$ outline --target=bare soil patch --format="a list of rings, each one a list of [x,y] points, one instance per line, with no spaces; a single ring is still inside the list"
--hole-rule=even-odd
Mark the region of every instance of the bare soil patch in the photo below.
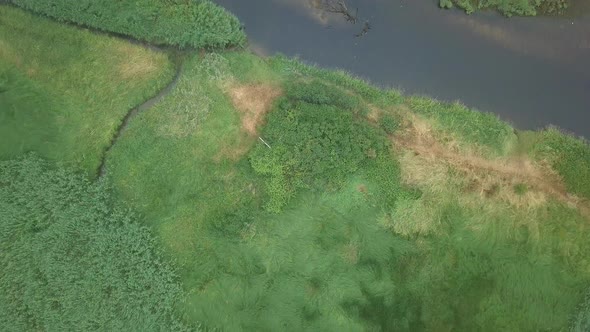
[[[237,161],[250,150],[258,135],[258,130],[264,122],[266,113],[270,111],[274,102],[282,93],[281,89],[275,86],[262,84],[252,84],[248,85],[234,85],[228,89],[228,93],[235,108],[239,111],[241,119],[241,132],[238,138],[222,148],[213,159],[218,162],[224,159],[228,159],[233,161]]]
[[[245,85],[235,86],[229,89],[229,93],[233,104],[241,114],[242,122],[242,129],[251,136],[257,136],[258,128],[263,124],[265,115],[272,107],[273,103],[282,92],[279,88],[274,86],[261,84],[254,84],[250,85]]]

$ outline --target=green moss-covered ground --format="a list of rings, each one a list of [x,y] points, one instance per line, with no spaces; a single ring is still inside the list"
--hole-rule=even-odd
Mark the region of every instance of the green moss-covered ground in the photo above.
[[[105,176],[93,183],[53,165],[67,158],[47,154],[54,160],[47,163],[30,156],[1,163],[0,172],[0,220],[5,240],[0,258],[11,266],[0,273],[0,296],[7,299],[0,308],[0,316],[11,329],[93,328],[110,320],[117,329],[138,319],[154,323],[141,330],[159,330],[168,323],[179,329],[205,327],[225,330],[426,331],[582,331],[589,326],[587,292],[590,282],[589,222],[590,150],[588,143],[552,129],[536,132],[517,131],[491,114],[473,111],[458,103],[446,104],[421,96],[405,96],[395,90],[380,90],[345,73],[315,68],[281,56],[264,59],[243,51],[185,54],[178,84],[155,105],[137,114],[106,155]],[[38,99],[17,99],[12,105],[26,117],[46,117],[54,94],[39,81],[29,79],[39,90]],[[98,128],[96,117],[80,117],[85,126]],[[11,66],[11,72],[26,78],[26,68]],[[0,36],[10,34],[12,28],[0,26]],[[81,235],[63,237],[79,226]],[[75,307],[82,295],[89,305]],[[59,151],[68,145],[60,144],[46,151]],[[47,21],[29,18],[34,27]],[[28,136],[12,134],[16,143]],[[69,163],[80,171],[89,171],[82,165]],[[129,217],[121,208],[132,210],[136,217]],[[122,298],[135,299],[123,307]],[[116,288],[101,287],[111,280]],[[52,130],[42,137],[57,137]],[[9,58],[0,52],[0,62]],[[62,100],[77,100],[64,94]]]

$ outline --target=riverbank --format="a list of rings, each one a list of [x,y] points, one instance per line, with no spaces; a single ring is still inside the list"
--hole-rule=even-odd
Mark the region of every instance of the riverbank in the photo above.
[[[590,147],[588,143],[555,131],[519,132],[493,114],[473,111],[460,103],[447,103],[373,86],[342,71],[320,69],[285,56],[264,58],[238,50],[188,54],[169,93],[133,116],[105,156],[105,176],[88,190],[81,177],[57,176],[32,162],[3,162],[0,166],[0,204],[20,220],[37,215],[38,224],[2,222],[4,252],[27,251],[32,245],[15,240],[51,229],[53,247],[43,249],[59,261],[67,252],[50,248],[74,248],[60,270],[82,271],[99,256],[110,274],[93,274],[103,286],[112,278],[117,288],[94,287],[91,299],[99,298],[103,309],[120,304],[119,298],[138,297],[128,309],[107,311],[126,327],[136,319],[166,327],[172,314],[188,325],[235,330],[410,330],[562,330],[585,320],[584,294],[590,283],[589,249],[585,244],[589,230]],[[12,274],[0,275],[0,295],[9,299],[7,308],[0,306],[0,318],[7,326],[40,328],[53,326],[55,316],[77,328],[88,326],[83,306],[72,314],[72,299],[87,292],[94,279],[76,272],[80,293],[59,293],[65,275],[7,255],[0,255]],[[87,224],[74,218],[90,206],[96,212],[80,220],[103,220],[114,204],[131,210],[156,239],[127,226],[125,214],[115,214],[106,230],[81,236],[60,236]],[[61,69],[58,55],[69,43],[51,35],[61,28],[31,17],[23,30],[41,27],[35,38],[52,42],[55,50],[41,66],[44,70]],[[22,305],[15,306],[14,290],[23,289],[16,275],[28,275],[26,289],[52,295],[52,302],[44,306],[46,297],[19,297]],[[35,119],[49,109],[41,101],[31,110],[19,99],[12,107]],[[18,45],[12,26],[1,26],[0,43]],[[85,125],[113,138],[113,128],[98,130],[99,117],[81,117]],[[79,71],[80,83],[95,77],[94,71]],[[143,269],[161,280],[162,288],[152,284]],[[108,198],[111,203],[94,207],[95,196]],[[104,255],[84,256],[88,248],[99,248]],[[51,79],[70,77],[67,71],[55,70]],[[157,289],[158,296],[143,298],[144,289]],[[28,48],[11,48],[16,56],[24,57]],[[14,193],[26,198],[26,206],[12,199]],[[125,66],[137,63],[131,56],[120,60]],[[35,187],[30,181],[40,178],[48,185]],[[41,84],[43,80],[32,75],[30,84]],[[65,104],[71,100],[64,88],[62,96]],[[162,261],[147,254],[159,251]],[[13,68],[24,76],[27,67]],[[0,61],[8,62],[9,57],[0,52]],[[136,243],[135,250],[120,250]],[[27,150],[41,149],[32,143]],[[123,225],[126,232],[113,232]]]
[[[587,194],[572,195],[573,186],[590,189],[588,145],[570,158],[583,162],[574,166],[579,173],[566,181],[547,166],[546,152],[555,151],[547,139],[558,132],[515,135],[511,127],[489,114],[474,112],[459,104],[439,103],[427,98],[405,97],[395,91],[382,91],[347,75],[312,68],[286,58],[261,59],[246,53],[221,53],[190,59],[175,92],[154,108],[142,113],[130,126],[106,160],[118,198],[132,203],[159,235],[166,253],[179,264],[182,283],[188,296],[181,313],[212,327],[255,330],[279,328],[286,321],[297,329],[385,329],[403,324],[410,330],[431,330],[442,326],[462,330],[485,328],[530,329],[564,327],[587,285],[582,267],[566,253],[551,255],[551,264],[539,269],[529,262],[540,259],[536,253],[573,246],[584,238],[568,229],[586,231],[588,217]],[[361,127],[336,122],[333,107],[351,115]],[[509,315],[519,307],[533,307],[544,314]],[[350,150],[346,163],[329,155],[346,147]],[[452,316],[467,312],[475,319],[448,320]],[[566,233],[554,248],[555,227]],[[557,269],[573,271],[567,276],[554,274]],[[488,312],[504,312],[502,322]],[[518,289],[529,289],[521,296],[509,295]],[[347,141],[353,130],[358,144]],[[394,307],[406,302],[405,310],[397,312]],[[561,308],[555,311],[544,308],[549,303]],[[361,316],[364,310],[375,312],[374,316]],[[428,316],[418,316],[420,310],[429,312]],[[461,236],[461,241],[444,241]],[[565,155],[553,155],[561,161]]]
[[[261,54],[271,55],[279,53],[327,68],[342,69],[382,87],[396,87],[408,94],[419,94],[450,102],[458,100],[471,108],[494,113],[517,128],[525,130],[542,129],[552,124],[578,136],[590,137],[589,116],[590,100],[587,93],[590,82],[590,68],[586,65],[590,54],[589,41],[590,21],[588,17],[513,17],[509,19],[492,12],[484,12],[467,15],[458,10],[443,11],[430,1],[375,0],[349,1],[349,8],[359,8],[359,24],[349,24],[341,15],[332,15],[304,6],[304,2],[287,0],[279,1],[256,0],[248,2],[229,0],[216,1],[238,16],[245,26],[251,45]],[[364,37],[354,38],[361,29],[363,20],[369,20],[373,28]]]

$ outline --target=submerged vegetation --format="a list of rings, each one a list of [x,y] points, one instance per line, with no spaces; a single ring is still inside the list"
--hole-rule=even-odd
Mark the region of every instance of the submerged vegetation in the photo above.
[[[493,115],[419,96],[403,96],[399,91],[378,89],[341,71],[324,70],[281,56],[264,59],[243,51],[187,54],[176,86],[156,104],[139,112],[107,153],[105,176],[93,181],[75,171],[92,173],[117,123],[136,100],[110,114],[107,127],[103,116],[88,116],[84,109],[106,109],[78,95],[113,97],[111,85],[119,84],[112,63],[126,68],[137,62],[132,56],[110,61],[111,67],[93,58],[78,61],[98,64],[72,73],[78,62],[59,60],[70,53],[85,59],[86,47],[72,48],[94,37],[105,57],[122,42],[60,25],[0,6],[0,23],[16,18],[14,23],[0,25],[0,69],[0,116],[12,123],[0,132],[0,156],[0,260],[5,268],[0,273],[0,323],[10,329],[98,329],[180,330],[199,325],[225,330],[418,331],[583,331],[589,324],[587,291],[590,284],[590,248],[586,245],[590,224],[590,145],[553,129],[536,132],[519,132]],[[165,55],[138,47],[144,58],[156,59],[151,75],[127,79],[151,93],[132,92],[145,100],[171,77],[172,67]],[[31,30],[47,57],[25,56],[32,48],[25,32]],[[94,149],[84,144],[95,132],[105,138]],[[35,59],[36,71],[44,75],[29,75],[25,59]],[[94,162],[79,161],[85,150]],[[76,170],[64,170],[54,164],[63,162]],[[79,83],[99,80],[105,84],[87,86]],[[49,161],[24,153],[33,150]],[[15,31],[23,31],[25,38],[15,38]],[[68,105],[66,116],[59,107],[53,105]]]
[[[469,14],[479,10],[495,9],[507,16],[519,15],[520,16],[533,16],[539,14],[557,14],[562,12],[568,8],[570,0],[439,0],[439,6],[442,8],[451,8],[455,5],[464,10]]]

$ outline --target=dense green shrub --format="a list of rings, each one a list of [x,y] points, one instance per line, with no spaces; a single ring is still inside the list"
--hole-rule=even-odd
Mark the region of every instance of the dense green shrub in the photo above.
[[[0,162],[0,285],[0,325],[3,331],[80,331],[99,330],[122,331],[162,331],[177,330],[183,327],[172,317],[172,309],[179,297],[180,287],[175,283],[173,271],[159,258],[148,230],[134,222],[130,213],[113,205],[103,183],[91,184],[85,178],[60,169],[50,169],[49,165],[33,155],[17,160]]]
[[[331,87],[315,81],[308,83],[299,83],[286,89],[286,98],[279,103],[278,109],[268,115],[268,122],[262,133],[264,139],[270,143],[271,148],[261,145],[255,148],[250,157],[253,168],[259,173],[271,176],[267,182],[267,190],[271,197],[269,205],[270,210],[278,211],[288,198],[295,188],[304,188],[321,189],[337,187],[348,175],[358,170],[362,163],[385,150],[386,143],[383,133],[363,122],[355,120],[355,111],[359,110],[359,100],[335,87]]]
[[[400,164],[389,155],[383,154],[374,160],[375,162],[368,165],[365,168],[370,181],[376,183],[377,185],[375,189],[375,199],[377,202],[379,207],[389,209],[393,207],[399,199],[406,199],[413,200],[420,196],[420,193],[403,185],[400,180],[401,176]]]
[[[453,7],[453,2],[450,0],[440,0],[439,3],[439,7],[442,8],[449,9]]]
[[[199,48],[208,47],[224,47],[236,45],[244,45],[246,37],[237,18],[209,0],[143,0],[135,1],[103,0],[99,1],[89,0],[50,0],[46,1],[26,0],[10,0],[17,6],[63,21],[70,22],[102,30],[125,35],[150,43]]]
[[[303,84],[297,83],[288,85],[286,92],[287,96],[291,99],[317,105],[331,105],[343,110],[359,110],[363,101],[356,95],[344,93],[340,88],[328,85],[318,80],[312,80],[311,82]]]

